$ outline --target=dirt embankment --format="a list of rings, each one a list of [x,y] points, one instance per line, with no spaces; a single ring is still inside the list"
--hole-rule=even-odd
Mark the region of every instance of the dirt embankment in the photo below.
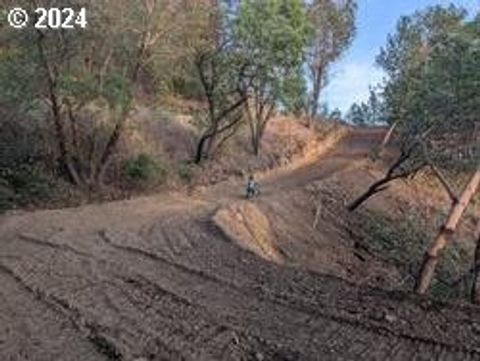
[[[220,209],[213,218],[215,225],[220,228],[227,237],[241,247],[254,253],[261,257],[273,262],[281,263],[283,259],[282,255],[275,245],[275,237],[272,228],[268,219],[257,206],[252,203],[246,201],[235,203],[225,208]]]
[[[346,134],[347,128],[335,122],[326,122],[317,124],[311,128],[307,128],[301,120],[294,118],[282,116],[274,117],[268,124],[262,142],[262,150],[259,156],[254,156],[252,153],[249,129],[245,127],[240,128],[235,136],[221,147],[214,150],[215,156],[209,160],[205,160],[201,167],[189,167],[188,163],[193,159],[196,149],[196,143],[201,134],[194,124],[194,118],[187,116],[175,116],[159,111],[153,111],[149,109],[141,109],[136,116],[133,127],[125,138],[122,151],[127,158],[139,153],[147,153],[164,163],[169,170],[169,180],[170,186],[179,184],[181,180],[188,174],[189,184],[195,186],[208,186],[237,177],[244,177],[249,173],[263,173],[269,170],[273,170],[311,161],[328,151]]]

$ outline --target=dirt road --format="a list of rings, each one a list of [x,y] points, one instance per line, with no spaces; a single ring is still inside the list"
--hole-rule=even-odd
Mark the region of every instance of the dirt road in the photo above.
[[[242,185],[233,181],[210,188],[201,196],[166,194],[132,200],[72,209],[39,212],[6,216],[0,219],[0,360],[68,361],[125,360],[474,360],[480,359],[480,310],[465,306],[442,305],[403,294],[358,287],[342,280],[271,263],[234,245],[212,224],[211,217],[217,208],[240,198]],[[378,132],[364,131],[349,135],[336,150],[311,164],[287,171],[272,173],[262,179],[262,197],[255,202],[270,202],[279,192],[284,193],[322,177],[327,177],[361,160],[380,136]]]

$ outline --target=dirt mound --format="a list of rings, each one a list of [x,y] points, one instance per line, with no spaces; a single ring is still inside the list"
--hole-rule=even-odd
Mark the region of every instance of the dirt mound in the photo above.
[[[279,263],[283,263],[283,257],[281,253],[275,245],[275,236],[269,221],[265,214],[253,203],[247,202],[239,202],[231,205],[218,211],[213,218],[214,223],[219,227],[228,238],[241,247],[255,253],[265,259]]]

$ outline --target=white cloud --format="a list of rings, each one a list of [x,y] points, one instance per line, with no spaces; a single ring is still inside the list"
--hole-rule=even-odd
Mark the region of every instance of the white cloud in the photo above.
[[[354,102],[367,101],[369,94],[369,87],[374,86],[381,82],[384,74],[380,69],[376,68],[373,64],[357,62],[349,62],[339,65],[334,69],[330,78],[330,83],[323,93],[322,101],[328,103],[330,109],[338,108],[345,113]]]

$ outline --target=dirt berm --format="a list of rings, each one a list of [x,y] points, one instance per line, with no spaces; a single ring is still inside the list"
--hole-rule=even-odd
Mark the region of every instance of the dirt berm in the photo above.
[[[275,236],[271,227],[268,219],[255,204],[248,202],[237,202],[225,208],[220,209],[212,219],[215,223],[224,233],[228,238],[243,248],[249,250],[263,258],[273,262],[282,263],[283,257],[275,245]]]

